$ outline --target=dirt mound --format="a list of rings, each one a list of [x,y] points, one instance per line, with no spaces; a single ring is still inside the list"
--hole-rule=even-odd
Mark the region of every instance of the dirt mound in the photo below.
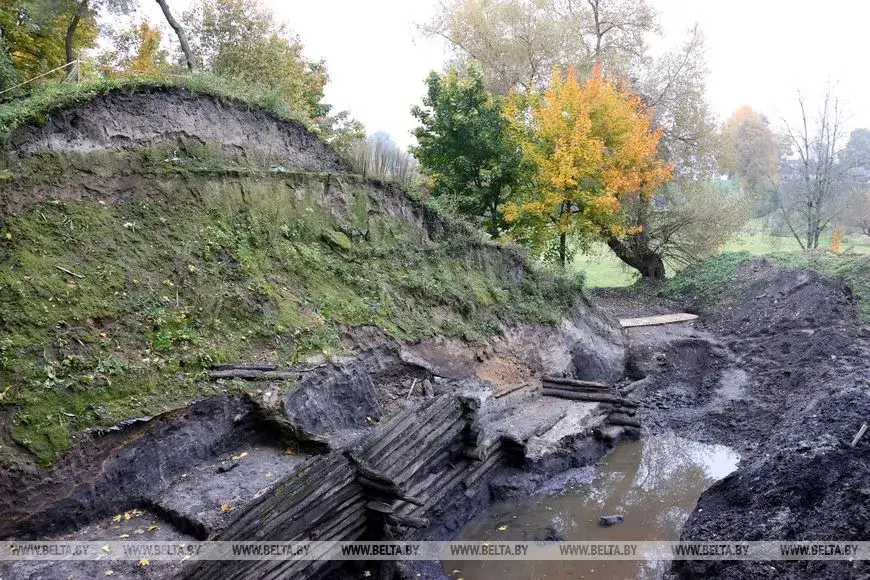
[[[116,92],[99,96],[83,104],[51,114],[44,125],[23,127],[10,137],[5,147],[7,153],[19,156],[45,151],[60,152],[87,152],[130,149],[180,139],[194,140],[203,143],[219,143],[225,151],[254,160],[272,160],[293,168],[311,171],[347,171],[347,166],[332,149],[301,124],[279,119],[262,110],[253,109],[243,104],[203,95],[195,95],[184,89],[163,87],[139,92]]]
[[[745,373],[744,396],[732,406],[723,408],[721,416],[734,423],[734,433],[757,434],[742,447],[747,452],[736,472],[707,490],[683,530],[682,540],[864,540],[870,532],[870,509],[866,508],[870,490],[870,440],[863,440],[853,449],[849,443],[870,414],[870,330],[861,327],[850,287],[841,281],[806,270],[792,270],[761,259],[738,270],[731,293],[706,320],[707,327],[721,337],[735,354],[735,367]],[[677,569],[686,578],[848,577],[869,572],[861,565],[844,562],[709,562],[682,562]]]

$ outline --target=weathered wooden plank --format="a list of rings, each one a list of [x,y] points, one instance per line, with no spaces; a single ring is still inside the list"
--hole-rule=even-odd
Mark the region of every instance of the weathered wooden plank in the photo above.
[[[299,378],[299,374],[291,371],[270,371],[239,369],[233,370],[222,370],[210,371],[207,373],[209,378],[215,380],[219,379],[256,380],[295,380]]]
[[[493,397],[497,399],[519,390],[530,385],[526,384],[521,384],[519,385],[509,386],[500,389],[494,393]]]
[[[580,387],[588,387],[605,389],[609,387],[606,383],[568,378],[545,375],[542,378],[542,382],[546,382],[555,384]]]
[[[471,472],[467,474],[464,480],[466,487],[470,487],[472,485],[481,477],[491,470],[497,467],[503,461],[503,455],[500,448],[494,451],[484,462],[480,463],[478,467]]]
[[[392,514],[395,508],[392,503],[388,503],[383,501],[375,500],[371,500],[365,503],[365,507],[366,509],[382,514]]]
[[[209,370],[214,371],[241,370],[266,371],[272,371],[277,370],[277,365],[273,364],[262,364],[232,363],[227,364],[214,364],[210,365]]]
[[[620,325],[624,328],[646,326],[667,324],[691,321],[697,319],[697,315],[686,313],[674,313],[670,314],[658,315],[644,317],[620,319]]]

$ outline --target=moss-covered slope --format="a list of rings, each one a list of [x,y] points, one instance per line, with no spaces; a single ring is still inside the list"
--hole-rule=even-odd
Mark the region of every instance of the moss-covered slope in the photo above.
[[[126,418],[158,413],[223,388],[207,381],[202,369],[215,362],[266,360],[289,366],[316,354],[341,353],[341,336],[354,327],[373,325],[403,341],[438,332],[476,342],[508,325],[521,322],[555,323],[576,298],[579,287],[532,268],[515,252],[484,241],[476,231],[438,216],[397,189],[344,174],[303,172],[291,166],[251,164],[250,155],[231,157],[220,146],[187,139],[114,150],[45,152],[5,159],[0,189],[0,412],[8,436],[47,464],[85,429],[110,425]]]

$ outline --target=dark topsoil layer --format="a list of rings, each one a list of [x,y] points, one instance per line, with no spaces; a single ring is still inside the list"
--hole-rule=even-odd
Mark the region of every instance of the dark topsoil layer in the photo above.
[[[696,305],[690,296],[676,302],[653,299],[642,307],[643,313],[671,310],[678,304],[703,316],[693,324],[630,330],[629,372],[642,381],[631,396],[643,396],[650,404],[643,421],[650,430],[671,430],[694,439],[733,446],[743,453],[739,469],[704,493],[682,531],[682,540],[868,540],[870,533],[870,439],[865,436],[853,449],[850,444],[862,424],[870,420],[870,328],[862,327],[850,288],[845,283],[805,270],[791,270],[762,259],[738,270],[727,298],[716,304]],[[678,563],[674,571],[682,578],[845,578],[868,577],[870,565],[862,562],[750,562],[707,561]],[[611,290],[599,292],[598,301],[619,316],[639,314],[636,295]]]

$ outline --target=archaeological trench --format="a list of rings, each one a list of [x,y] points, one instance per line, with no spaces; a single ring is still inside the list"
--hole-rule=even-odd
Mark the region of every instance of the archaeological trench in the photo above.
[[[710,486],[677,525],[674,537],[689,540],[870,539],[870,437],[849,445],[859,426],[870,419],[870,330],[861,324],[849,287],[842,281],[760,260],[739,269],[723,299],[706,303],[689,294],[668,300],[610,291],[575,298],[557,321],[506,323],[498,332],[474,341],[432,333],[408,341],[372,324],[343,327],[340,353],[293,363],[262,357],[209,365],[201,372],[210,389],[171,409],[86,430],[49,465],[37,464],[9,434],[17,427],[16,406],[0,400],[0,539],[302,540],[450,539],[491,505],[559,493],[571,473],[589,469],[613,450],[665,434],[730,449],[741,458],[736,470]],[[306,129],[232,102],[172,89],[100,96],[13,132],[4,145],[4,164],[11,176],[2,182],[2,220],[25,213],[32,204],[120,204],[126,199],[173,195],[180,211],[204,195],[188,174],[156,177],[131,165],[105,163],[108,158],[167,143],[216,144],[222,155],[254,165],[269,160],[268,179],[296,197],[311,196],[341,220],[349,216],[349,192],[361,189],[375,202],[361,218],[369,224],[383,216],[404,222],[427,244],[448,235],[443,221],[399,189],[352,175],[338,156]],[[383,578],[458,577],[437,563],[389,562],[250,561],[111,563],[113,576],[124,578]],[[862,562],[679,562],[654,575],[685,578],[859,578],[870,573]],[[0,562],[0,578],[93,578],[105,575],[106,562]],[[497,263],[518,282],[530,275],[509,251],[487,244],[477,250],[479,263]],[[619,318],[691,311],[695,321],[621,329]],[[236,168],[215,178],[214,172],[195,178],[236,184],[242,198],[252,190],[251,177]],[[67,155],[80,161],[41,175],[39,167]],[[560,529],[551,527],[515,539],[563,539]],[[8,248],[0,253],[5,268],[14,268]],[[184,184],[167,195],[169,179]],[[10,289],[0,287],[1,305]]]

